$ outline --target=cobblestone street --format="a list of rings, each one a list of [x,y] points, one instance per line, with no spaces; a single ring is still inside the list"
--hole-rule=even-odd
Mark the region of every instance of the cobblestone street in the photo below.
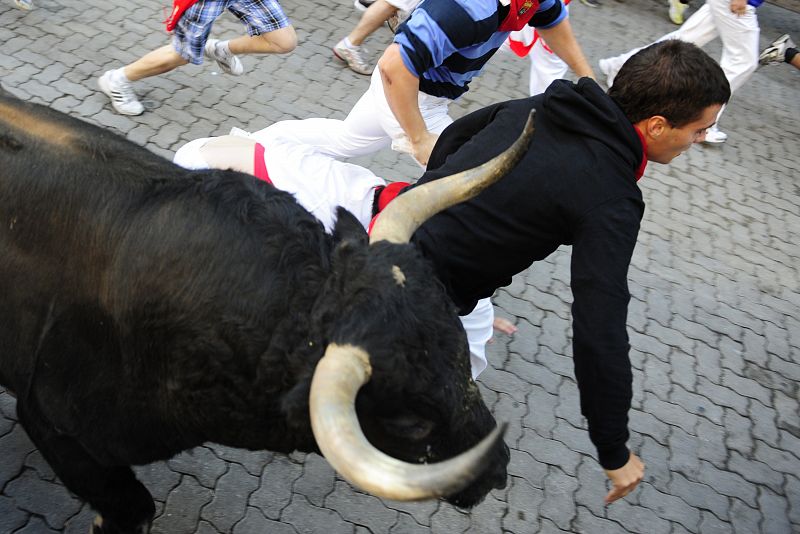
[[[669,165],[650,164],[640,184],[647,206],[629,277],[632,299],[628,319],[634,375],[634,402],[630,415],[631,447],[647,463],[646,480],[626,499],[605,507],[606,480],[581,417],[572,361],[568,247],[532,267],[495,295],[496,312],[520,328],[512,338],[499,333],[489,351],[490,366],[477,381],[497,420],[510,423],[505,439],[512,451],[509,484],[468,513],[443,502],[405,503],[379,500],[344,483],[321,456],[242,451],[210,444],[135,471],[157,500],[154,534],[420,534],[485,533],[800,534],[800,120],[800,72],[787,65],[761,67],[732,99],[719,126],[730,136],[724,145],[696,146]],[[7,91],[110,129],[168,158],[187,140],[226,133],[234,126],[253,131],[285,118],[343,117],[368,86],[369,77],[356,75],[334,59],[330,48],[359,20],[350,0],[283,2],[301,43],[287,56],[244,56],[246,74],[237,78],[223,75],[214,63],[187,67],[134,84],[147,112],[137,117],[119,116],[96,86],[98,76],[168,42],[162,24],[168,2],[36,0],[36,9],[24,13],[5,0],[0,3],[0,84]],[[0,388],[0,534],[86,533],[94,513],[59,482],[18,423],[14,398]],[[673,29],[665,3],[652,0],[607,1],[596,10],[574,1],[570,15],[575,32],[596,73],[598,59],[642,45]],[[500,51],[450,111],[455,118],[497,101],[528,96],[528,61]],[[761,49],[785,32],[800,40],[800,14],[765,3],[759,10]],[[386,150],[373,157],[353,160],[390,179],[415,179],[422,173],[409,157]],[[214,26],[213,37],[229,38],[241,34],[242,26],[227,13]],[[373,61],[390,42],[390,32],[382,27],[367,41]],[[717,40],[704,48],[717,59],[721,44]]]

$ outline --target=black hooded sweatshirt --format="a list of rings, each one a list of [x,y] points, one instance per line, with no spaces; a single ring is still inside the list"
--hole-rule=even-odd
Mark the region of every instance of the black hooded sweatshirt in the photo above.
[[[521,132],[532,107],[536,109],[534,138],[524,158],[510,173],[473,199],[453,207],[427,220],[411,238],[434,264],[437,274],[463,315],[472,311],[478,299],[490,297],[497,288],[510,284],[512,276],[551,254],[561,245],[572,245],[571,274],[574,366],[580,392],[582,413],[588,420],[590,437],[598,450],[600,464],[607,469],[621,468],[629,458],[627,416],[630,407],[632,378],[626,322],[629,298],[627,274],[645,205],[636,182],[646,162],[642,138],[614,101],[592,80],[586,77],[575,83],[562,80],[553,83],[543,95],[493,105],[460,118],[442,133],[429,160],[428,169],[417,185],[479,165],[509,147]]]

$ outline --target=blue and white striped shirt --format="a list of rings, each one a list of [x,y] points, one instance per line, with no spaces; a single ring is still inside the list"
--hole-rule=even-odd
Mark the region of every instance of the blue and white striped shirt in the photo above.
[[[430,95],[455,99],[468,90],[468,85],[472,78],[480,73],[485,64],[505,40],[509,32],[497,31],[509,8],[499,4],[497,0],[424,0],[415,10],[407,21],[398,28],[394,41],[400,45],[401,54],[405,67],[420,80],[420,91]],[[556,25],[568,16],[561,0],[542,0],[529,24],[538,28],[548,28]]]

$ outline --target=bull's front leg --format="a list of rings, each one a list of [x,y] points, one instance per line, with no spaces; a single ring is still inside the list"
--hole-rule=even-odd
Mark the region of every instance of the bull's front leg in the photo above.
[[[20,400],[16,406],[20,421],[32,440],[57,475],[69,490],[89,503],[99,514],[91,528],[91,534],[145,534],[149,532],[155,509],[152,496],[128,466],[105,466],[96,462],[74,438],[61,434],[35,409]]]

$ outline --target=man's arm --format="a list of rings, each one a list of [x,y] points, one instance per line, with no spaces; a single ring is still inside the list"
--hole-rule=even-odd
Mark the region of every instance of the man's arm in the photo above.
[[[574,73],[580,77],[588,76],[594,79],[595,75],[584,55],[574,35],[568,18],[565,18],[555,25],[550,27],[537,27],[537,30],[544,39],[548,47],[570,67]]]
[[[620,198],[599,206],[585,216],[575,232],[571,265],[571,287],[574,299],[572,308],[573,324],[573,352],[576,378],[579,386],[581,410],[588,422],[590,437],[598,451],[599,461],[614,485],[606,497],[607,503],[622,497],[634,489],[643,476],[644,464],[625,446],[629,436],[627,425],[632,395],[632,378],[627,331],[627,310],[630,297],[627,284],[627,272],[635,245],[643,209],[642,201],[631,198]]]
[[[438,136],[428,131],[418,106],[419,80],[405,65],[401,56],[399,44],[393,43],[386,50],[378,63],[388,104],[411,143],[412,154],[423,166],[427,165],[430,154]]]

